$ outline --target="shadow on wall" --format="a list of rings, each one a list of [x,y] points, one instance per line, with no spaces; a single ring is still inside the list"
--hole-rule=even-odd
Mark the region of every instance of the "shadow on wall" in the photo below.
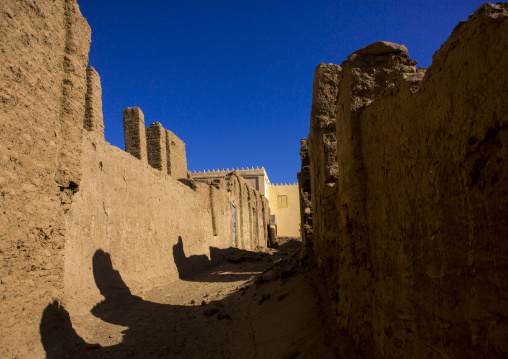
[[[92,308],[91,313],[105,322],[127,327],[122,333],[124,338],[121,343],[106,347],[96,344],[88,344],[77,334],[72,325],[69,313],[56,301],[48,305],[43,312],[40,324],[41,341],[49,359],[67,357],[77,358],[120,357],[133,357],[146,358],[159,356],[166,357],[185,357],[185,349],[181,346],[192,337],[197,341],[204,337],[217,336],[217,343],[221,343],[220,336],[226,335],[221,332],[211,334],[207,328],[207,318],[203,314],[203,306],[180,306],[150,302],[132,294],[118,271],[113,268],[110,254],[98,249],[92,259],[95,283],[105,299]],[[213,261],[205,261],[206,256],[195,256],[185,257],[183,250],[183,243],[180,237],[178,244],[174,246],[174,256],[179,268],[187,268],[189,273],[203,265],[210,265]],[[235,281],[251,277],[251,273],[243,275],[212,273],[204,280],[217,281]],[[228,251],[211,248],[214,260],[225,257]],[[243,251],[234,254],[238,257],[247,253],[254,257],[259,254],[252,252]],[[192,331],[182,331],[182,323]],[[225,322],[224,330],[229,331],[229,325]],[[210,306],[217,304],[212,302]]]
[[[87,344],[75,331],[72,326],[68,312],[63,307],[59,305],[58,301],[55,301],[46,307],[41,318],[40,329],[41,341],[48,358],[59,358],[72,355],[80,351],[93,348],[99,348],[95,345]]]
[[[209,247],[210,253],[210,259],[205,255],[192,255],[188,257],[185,255],[182,237],[179,235],[178,242],[173,247],[173,252],[174,262],[177,268],[180,279],[190,281],[194,280],[192,276],[226,259],[233,261],[236,257],[249,252],[235,248],[220,249],[213,247]],[[206,282],[228,282],[246,280],[252,275],[249,274],[238,274],[230,273],[227,275],[223,275],[218,272],[210,274],[206,278]],[[256,257],[251,255],[250,257],[255,261]]]

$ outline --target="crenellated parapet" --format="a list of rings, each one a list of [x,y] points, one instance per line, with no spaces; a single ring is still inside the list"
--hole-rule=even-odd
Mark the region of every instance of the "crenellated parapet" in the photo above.
[[[244,169],[243,166],[241,169],[237,167],[236,169],[232,167],[232,169],[228,168],[220,170],[220,169],[214,170],[216,169],[209,170],[197,171],[193,171],[192,174],[194,178],[205,177],[205,176],[214,177],[224,175],[224,176],[234,171],[235,172],[240,175],[266,175],[266,171],[263,167],[259,168],[258,165],[255,169],[254,167]]]
[[[224,178],[224,177],[232,172],[236,172],[236,174],[242,177],[255,189],[263,193],[266,198],[270,197],[269,196],[269,190],[270,182],[267,175],[266,171],[263,166],[262,168],[257,167],[255,168],[253,167],[245,169],[242,167],[241,169],[237,167],[236,169],[232,168],[212,170],[195,171],[192,173],[192,177],[197,180],[208,181],[214,179]]]
[[[172,132],[165,129],[159,122],[153,123],[145,129],[144,115],[139,107],[130,107],[123,110],[123,119],[125,139],[125,151],[137,158],[147,163],[154,168],[162,171],[170,175],[175,178],[186,178],[187,174],[187,165],[185,147],[185,143]]]

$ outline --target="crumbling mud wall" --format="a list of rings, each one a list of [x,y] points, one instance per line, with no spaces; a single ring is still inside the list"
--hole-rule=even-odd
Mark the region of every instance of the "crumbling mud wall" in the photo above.
[[[185,179],[187,175],[183,141],[175,154],[180,155],[178,175],[153,168],[148,163],[147,144],[138,150],[141,160],[106,143],[103,137],[103,128],[100,77],[93,68],[87,67],[91,31],[75,0],[33,1],[0,0],[0,170],[0,357],[45,357],[41,341],[41,317],[44,311],[45,334],[57,337],[66,308],[72,316],[80,309],[89,310],[93,304],[102,299],[93,276],[93,254],[106,252],[133,293],[139,293],[152,285],[176,278],[220,259],[220,249],[234,244],[233,217],[240,223],[239,212],[248,212],[250,221],[235,229],[250,236],[236,245],[248,249],[266,245],[269,214],[268,204],[260,193],[251,189],[240,194],[232,190],[232,186],[250,187],[245,181],[232,175],[212,187]],[[240,210],[232,211],[236,202]]]
[[[317,66],[314,76],[310,128],[309,136],[306,142],[309,160],[308,169],[310,176],[310,188],[311,198],[312,228],[313,236],[323,239],[315,244],[311,243],[312,247],[316,246],[320,250],[319,246],[323,243],[333,242],[335,234],[326,229],[337,224],[337,213],[334,204],[336,200],[336,189],[335,184],[339,178],[337,159],[336,122],[337,99],[340,77],[342,69],[339,65],[321,63]],[[303,172],[306,167],[301,167]]]
[[[38,331],[41,314],[47,304],[54,299],[63,300],[63,258],[66,234],[65,213],[69,210],[73,193],[78,191],[81,182],[80,147],[74,145],[81,142],[84,119],[88,55],[91,34],[89,26],[81,14],[75,0],[63,0],[30,2],[26,1],[2,0],[0,4],[0,158],[0,336],[0,357],[44,357]]]
[[[253,250],[257,247],[266,247],[268,219],[266,215],[267,201],[261,193],[252,189],[242,178],[233,174],[210,185],[189,180],[180,181],[121,150],[108,144],[101,136],[94,133],[87,133],[83,140],[81,161],[83,174],[80,190],[74,197],[65,251],[65,286],[67,302],[66,308],[71,314],[88,310],[103,299],[96,285],[92,265],[93,256],[99,249],[110,254],[113,265],[133,294],[141,295],[144,291],[205,267],[194,268],[195,262],[193,258],[201,257],[200,264],[210,264],[223,258],[213,257],[214,249],[236,247]],[[244,212],[250,214],[250,221],[240,223],[240,215]],[[236,224],[236,233],[233,233],[233,216]],[[248,190],[241,193],[240,186]]]
[[[313,211],[314,226],[324,220],[318,217],[329,211],[337,216],[336,222],[324,222],[322,234],[313,236],[316,258],[329,284],[341,332],[352,337],[366,355],[390,358],[502,358],[508,355],[508,217],[508,183],[506,161],[508,149],[508,70],[506,64],[508,44],[508,3],[488,4],[481,6],[466,22],[461,22],[434,56],[432,66],[426,71],[415,68],[404,46],[387,43],[376,43],[357,51],[341,64],[336,112],[338,180],[331,201],[322,197],[314,205],[322,210]],[[312,165],[314,156],[324,156],[324,149],[312,148],[308,150]]]

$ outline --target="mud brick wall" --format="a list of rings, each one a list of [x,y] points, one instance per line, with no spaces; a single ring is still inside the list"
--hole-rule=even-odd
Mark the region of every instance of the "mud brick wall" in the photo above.
[[[0,0],[0,221],[0,358],[40,358],[46,356],[41,341],[41,326],[44,312],[44,335],[58,335],[66,309],[73,318],[103,299],[94,280],[92,257],[99,250],[109,253],[113,264],[134,294],[179,277],[181,269],[175,262],[186,263],[191,256],[206,257],[211,262],[213,249],[233,246],[232,203],[245,203],[252,220],[236,230],[258,234],[243,248],[252,249],[254,245],[266,246],[266,239],[260,229],[265,225],[267,214],[259,192],[231,193],[228,180],[215,189],[212,206],[209,185],[188,181],[184,183],[148,165],[143,113],[137,108],[126,109],[124,118],[129,129],[126,146],[128,153],[107,144],[103,135],[100,77],[88,64],[91,31],[75,0],[35,1]],[[186,170],[184,144],[173,139],[180,147],[179,172]],[[249,186],[239,178],[237,187]],[[213,226],[212,207],[217,219]]]
[[[166,129],[166,149],[168,168],[168,174],[177,179],[182,178],[187,178],[187,164],[185,147],[185,143],[172,132]]]
[[[508,227],[508,175],[505,163],[508,153],[508,104],[506,93],[508,74],[506,59],[508,44],[508,3],[488,4],[481,6],[466,22],[461,22],[433,57],[433,65],[427,70],[416,70],[404,47],[396,44],[377,43],[357,51],[341,64],[336,114],[337,157],[339,178],[335,185],[326,187],[320,200],[314,205],[322,211],[313,212],[315,253],[318,262],[328,283],[341,332],[352,337],[365,355],[383,358],[505,358],[508,354]],[[335,219],[317,219],[323,212],[335,214]],[[323,222],[323,233],[316,235],[316,224]]]
[[[44,307],[53,300],[63,301],[64,251],[66,234],[66,217],[69,213],[73,195],[79,188],[81,180],[81,142],[85,109],[86,71],[90,41],[90,29],[80,12],[76,1],[64,0],[30,2],[26,1],[2,0],[0,4],[0,137],[0,340],[0,358],[45,357],[39,338],[39,322]]]
[[[140,108],[136,107],[123,109],[123,121],[125,145],[125,151],[129,153],[138,159],[147,162],[147,149],[144,116]]]
[[[92,67],[88,66],[86,71],[87,81],[87,90],[85,98],[85,113],[84,128],[89,131],[92,131],[103,134],[104,132],[104,128],[102,104],[102,89],[100,81],[100,77],[96,70]]]
[[[162,171],[167,172],[168,166],[167,162],[166,145],[166,131],[159,122],[155,123],[152,123],[146,130],[147,151],[148,163],[154,168],[158,169]]]
[[[232,246],[252,250],[258,246],[267,247],[268,204],[264,196],[250,187],[243,178],[233,174],[210,185],[189,180],[179,181],[105,142],[101,136],[90,132],[84,137],[82,162],[83,174],[81,189],[74,197],[72,216],[69,221],[68,238],[65,249],[66,275],[65,279],[66,309],[73,316],[91,308],[103,299],[95,283],[91,264],[94,253],[100,249],[110,254],[113,265],[119,272],[132,293],[141,295],[143,291],[179,278],[182,273],[176,262],[185,262],[185,258],[196,256],[207,256],[209,263],[220,259],[213,256],[214,248],[221,249]],[[240,213],[249,213],[250,221],[240,223]],[[235,205],[236,239],[233,239],[233,205]],[[176,251],[179,241],[183,246],[183,254]]]

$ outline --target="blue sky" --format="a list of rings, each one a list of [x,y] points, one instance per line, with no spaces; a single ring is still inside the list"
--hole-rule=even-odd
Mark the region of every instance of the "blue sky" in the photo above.
[[[153,122],[159,122],[185,141],[189,170],[264,166],[272,183],[293,183],[300,168],[300,139],[308,136],[314,68],[321,62],[340,64],[350,53],[373,42],[381,40],[406,44],[411,58],[418,61],[418,66],[427,67],[432,63],[432,55],[448,37],[459,21],[467,19],[484,1],[470,0],[341,1],[215,0],[183,1],[169,0],[78,0],[81,11],[92,28],[90,63],[100,74],[103,88],[103,104],[106,141],[124,150],[122,115],[123,108],[137,106],[144,112],[146,126]]]

